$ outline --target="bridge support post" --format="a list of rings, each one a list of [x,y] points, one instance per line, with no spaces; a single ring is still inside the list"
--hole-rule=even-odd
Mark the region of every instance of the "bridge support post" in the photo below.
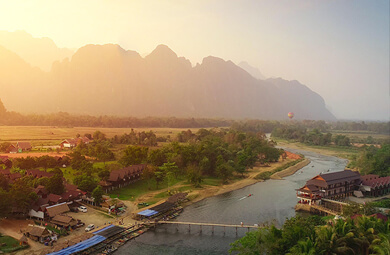
[[[212,226],[212,234],[214,234],[214,226]]]
[[[188,232],[190,232],[190,224],[188,225],[189,227]]]
[[[247,232],[249,232],[249,226],[247,229]]]
[[[236,226],[236,236],[238,233],[238,228]]]
[[[226,229],[224,225],[224,227],[224,234],[225,236],[225,231]]]
[[[176,224],[176,232],[178,232],[178,225],[180,224]]]
[[[202,225],[200,225],[200,233],[202,233]]]

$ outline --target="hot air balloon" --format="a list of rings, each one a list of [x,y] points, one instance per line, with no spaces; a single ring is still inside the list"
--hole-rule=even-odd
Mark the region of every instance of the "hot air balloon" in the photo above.
[[[294,113],[293,112],[289,112],[288,115],[288,116],[291,120],[294,116]]]

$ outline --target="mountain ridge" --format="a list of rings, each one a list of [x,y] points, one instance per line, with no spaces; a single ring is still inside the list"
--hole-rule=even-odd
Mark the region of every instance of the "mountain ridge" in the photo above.
[[[10,80],[8,84],[0,85],[0,95],[4,100],[9,109],[20,111],[50,112],[65,111],[72,113],[143,116],[209,117],[216,117],[240,119],[247,118],[274,119],[287,119],[287,112],[294,111],[298,119],[321,119],[332,120],[336,118],[325,108],[325,103],[321,96],[310,90],[307,86],[291,81],[269,79],[265,80],[257,79],[231,61],[211,56],[204,58],[201,64],[192,67],[191,62],[184,57],[180,57],[166,45],[160,45],[148,55],[143,58],[136,52],[125,50],[117,44],[97,45],[91,44],[79,48],[69,60],[57,61],[50,72],[37,74],[33,82],[27,80],[16,82]],[[27,106],[17,104],[17,96],[22,95],[24,90],[31,86],[36,89],[35,93],[28,95]],[[19,88],[13,90],[11,85],[15,85]],[[22,92],[16,93],[18,89]],[[42,100],[42,95],[46,97]]]

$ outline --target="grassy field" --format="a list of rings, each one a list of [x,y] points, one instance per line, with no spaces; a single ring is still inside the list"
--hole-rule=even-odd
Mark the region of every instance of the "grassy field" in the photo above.
[[[350,147],[338,146],[331,145],[327,146],[322,146],[310,145],[292,141],[288,141],[283,139],[275,139],[273,138],[277,143],[279,146],[292,148],[293,149],[300,149],[304,150],[313,151],[321,154],[339,157],[347,159],[351,159],[352,155],[356,155],[363,149],[355,147],[351,146]]]
[[[329,133],[332,133],[333,136],[338,135],[345,135],[349,137],[356,137],[362,139],[364,139],[368,137],[369,136],[373,137],[375,139],[389,139],[389,135],[384,134],[380,134],[369,131],[351,131],[337,130],[333,130]]]
[[[121,135],[131,132],[131,128],[110,128],[88,127],[67,127],[45,126],[0,126],[0,142],[30,141],[33,146],[60,145],[58,144],[63,140],[69,138],[74,138],[78,134],[83,135],[87,133],[93,134],[97,129],[105,134],[110,138],[116,135]],[[168,136],[174,137],[180,132],[189,129],[171,128],[134,128],[135,132],[139,132],[146,131],[144,132],[152,131],[156,133],[157,137]],[[194,132],[198,132],[197,128],[191,130]]]
[[[26,248],[28,246],[21,246],[19,243],[19,241],[9,236],[2,236],[0,233],[0,244],[6,244],[4,245],[0,245],[0,251],[4,253],[8,253],[22,249]]]

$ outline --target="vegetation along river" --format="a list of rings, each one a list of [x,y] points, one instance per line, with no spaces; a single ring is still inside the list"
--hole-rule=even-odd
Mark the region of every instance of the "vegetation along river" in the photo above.
[[[205,199],[186,207],[176,221],[189,222],[236,224],[242,222],[246,225],[262,224],[268,222],[275,222],[277,226],[283,225],[285,219],[296,215],[294,207],[298,201],[295,190],[304,185],[308,179],[322,172],[330,172],[343,170],[347,164],[346,160],[307,151],[287,149],[292,152],[304,154],[306,158],[310,159],[311,163],[294,174],[281,180],[268,180],[241,189]],[[228,254],[230,243],[245,235],[246,229],[238,229],[237,236],[235,228],[226,228],[225,234],[222,228],[216,227],[213,234],[210,227],[203,227],[201,234],[199,226],[190,226],[192,231],[188,232],[188,226],[180,226],[176,232],[176,225],[162,225],[125,244],[115,254],[206,254]],[[249,194],[253,194],[251,197],[243,198]]]

